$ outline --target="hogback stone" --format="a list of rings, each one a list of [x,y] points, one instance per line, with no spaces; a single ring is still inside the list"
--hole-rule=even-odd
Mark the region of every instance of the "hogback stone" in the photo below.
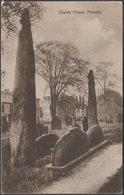
[[[40,159],[41,157],[45,157],[44,156],[49,154],[52,148],[54,148],[55,145],[58,139],[58,136],[55,134],[45,134],[47,135],[43,135],[37,138],[34,144],[30,150],[30,152],[32,156],[32,158],[36,159]]]
[[[72,129],[58,140],[55,146],[55,148],[53,154],[52,165],[57,166],[62,166],[70,162],[78,157],[88,151],[88,141],[86,133],[82,131],[79,127],[73,127]]]
[[[89,147],[91,148],[96,145],[103,141],[104,139],[104,137],[103,132],[101,127],[97,125],[93,125],[95,126],[90,127],[86,133],[87,133]]]

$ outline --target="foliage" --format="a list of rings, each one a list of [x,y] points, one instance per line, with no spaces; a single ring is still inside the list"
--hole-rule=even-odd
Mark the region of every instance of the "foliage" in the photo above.
[[[106,124],[108,125],[104,124],[100,124],[100,125],[102,128],[105,138],[112,141],[113,143],[116,142],[122,142],[122,133],[123,135],[122,128],[122,124],[117,123],[113,123],[111,124]]]
[[[119,115],[122,115],[122,97],[119,93],[119,92],[113,90],[107,89],[105,92],[106,96],[106,100],[104,103],[104,94],[102,94],[98,97],[97,102],[98,113],[98,117],[104,119],[105,122],[106,118],[107,117],[112,119],[110,120],[116,120],[117,122]]]
[[[106,100],[109,101],[111,101],[111,97],[112,98],[114,102],[115,102],[117,106],[122,106],[122,97],[119,92],[115,91],[116,90],[106,89],[105,94],[106,92],[106,98],[107,96]],[[104,95],[102,93],[99,97],[99,100],[103,101],[102,100],[104,99]]]
[[[56,181],[58,178],[63,176],[63,174],[53,174],[45,168],[45,165],[50,163],[51,161],[51,154],[37,160],[36,163],[35,167],[28,167],[14,168],[10,167],[10,158],[7,157],[11,155],[9,154],[8,153],[8,148],[5,146],[9,144],[7,143],[2,143],[2,149],[4,153],[2,154],[8,154],[6,155],[2,155],[2,163],[4,166],[4,168],[2,168],[2,193],[17,193],[15,194],[22,193],[35,193],[38,189],[39,188],[44,188],[50,184],[54,181]]]
[[[95,76],[97,80],[101,86],[104,93],[105,93],[105,90],[108,89],[112,89],[115,85],[117,81],[117,79],[118,79],[116,74],[112,74],[111,72],[113,64],[111,63],[113,62],[100,62],[98,66],[96,66],[96,71],[95,75],[97,76]]]
[[[51,105],[51,110],[56,112],[56,106],[61,93],[65,90],[67,90],[68,86],[75,86],[80,84],[83,79],[84,75],[84,71],[87,69],[88,63],[87,61],[82,60],[79,56],[78,50],[73,45],[64,43],[63,42],[53,41],[49,41],[47,42],[43,42],[37,45],[36,52],[36,58],[35,56],[36,62],[36,72],[46,80],[48,84],[50,89]],[[52,113],[51,111],[51,115],[52,117]]]
[[[70,96],[66,94],[62,94],[60,97],[60,100],[59,98],[57,109],[58,107],[59,112],[64,112],[64,115],[67,116],[71,114],[72,115],[74,115],[75,111],[75,109],[76,99],[72,96]]]
[[[4,31],[9,35],[12,33],[17,34],[19,26],[19,24],[18,22],[20,18],[22,12],[24,8],[28,8],[30,11],[30,18],[32,23],[33,23],[38,20],[40,20],[43,15],[44,9],[43,4],[42,6],[41,2],[19,1],[4,1],[1,7],[1,26]]]

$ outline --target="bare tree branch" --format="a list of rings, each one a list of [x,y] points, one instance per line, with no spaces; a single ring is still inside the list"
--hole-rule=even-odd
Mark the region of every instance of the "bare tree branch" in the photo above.
[[[64,90],[70,85],[74,86],[82,80],[84,76],[83,73],[86,69],[89,63],[79,58],[79,54],[77,50],[73,45],[60,42],[56,41],[50,41],[48,42],[43,42],[37,45],[35,54],[36,56],[36,73],[37,73],[43,77],[48,83],[50,88],[51,102],[51,111],[54,110],[54,112],[56,112],[56,108],[59,96],[63,91]],[[56,114],[51,113],[51,116],[55,116]]]

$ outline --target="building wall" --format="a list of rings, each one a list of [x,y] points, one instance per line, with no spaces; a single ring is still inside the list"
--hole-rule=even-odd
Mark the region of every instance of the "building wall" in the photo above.
[[[4,116],[4,122],[6,117],[6,121],[10,122],[10,116],[12,113],[12,98],[13,100],[12,92],[8,91],[4,91],[6,92],[1,92],[1,114],[3,118]],[[41,100],[37,98],[36,101],[36,122],[38,123],[40,122],[41,114],[40,106],[39,101]]]
[[[43,112],[42,122],[45,121],[50,122],[51,121],[51,117],[50,108],[49,101],[47,99],[43,98],[44,99],[40,99],[40,107],[42,108]]]
[[[1,109],[2,107],[2,116],[5,115],[11,114],[11,111],[12,103],[10,103],[2,102]]]

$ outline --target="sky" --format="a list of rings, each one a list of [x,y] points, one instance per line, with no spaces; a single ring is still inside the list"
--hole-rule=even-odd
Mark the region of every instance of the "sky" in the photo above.
[[[83,1],[82,2],[74,1],[70,2],[62,1],[56,2],[44,1],[40,2],[46,7],[43,18],[32,30],[33,39],[34,43],[34,48],[35,50],[35,45],[43,41],[49,41],[56,40],[65,42],[69,42],[77,47],[80,53],[80,56],[85,60],[89,60],[95,65],[102,61],[106,62],[111,61],[113,65],[111,71],[112,73],[116,73],[122,79],[122,2],[116,1],[110,1],[105,2],[103,1],[95,2],[91,1],[87,2]],[[14,82],[14,78],[16,59],[16,53],[18,44],[18,40],[15,36],[7,42],[7,49],[5,53],[2,57],[2,68],[7,71],[6,77],[4,83],[5,88],[13,89]],[[41,98],[45,94],[47,94],[48,90],[46,83],[43,79],[36,75],[36,91],[37,97]],[[119,79],[116,90],[120,92],[122,91],[122,81],[123,80]],[[6,41],[6,37],[2,33],[2,38],[5,43]],[[78,12],[77,15],[73,13]],[[68,14],[69,11],[72,14]]]

